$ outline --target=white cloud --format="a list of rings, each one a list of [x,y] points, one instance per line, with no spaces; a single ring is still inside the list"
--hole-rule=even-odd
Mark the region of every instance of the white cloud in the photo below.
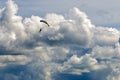
[[[83,73],[84,72],[88,72],[101,69],[104,69],[106,67],[103,65],[98,63],[96,59],[91,57],[89,54],[86,54],[86,55],[79,57],[78,57],[75,55],[74,55],[66,62],[64,62],[63,71],[63,73],[67,73],[70,74],[68,73],[73,74],[78,74],[78,75]]]
[[[116,44],[116,42],[118,42],[120,34],[120,32],[117,30],[113,28],[107,28],[101,27],[97,27],[93,30],[94,32],[94,40],[95,44],[102,45],[106,45],[110,46]]]
[[[120,78],[120,69],[119,68],[115,68],[115,71],[114,69],[112,73],[111,71],[111,73],[107,78],[107,80],[119,80]]]
[[[118,54],[116,52],[115,54],[115,49],[112,47],[104,47],[96,46],[93,50],[92,55],[97,58],[110,59],[113,57],[114,57]]]
[[[12,65],[16,64],[14,65],[19,64],[24,65],[25,64],[30,61],[31,61],[29,58],[23,55],[16,55],[18,56],[12,55],[14,56],[10,55],[4,55],[0,56],[0,62],[1,66],[9,66],[10,64],[14,64]]]
[[[23,73],[24,75],[27,71],[28,72],[27,76],[29,76],[29,79],[36,78],[34,79],[50,80],[60,73],[62,74],[66,73],[67,74],[72,74],[76,75],[77,74],[82,75],[82,73],[90,73],[93,71],[99,71],[95,73],[98,74],[101,69],[107,72],[108,69],[111,70],[111,73],[118,73],[117,77],[119,78],[119,73],[115,71],[117,64],[118,61],[119,63],[120,49],[120,45],[118,42],[120,35],[120,31],[116,29],[96,26],[92,24],[90,20],[85,13],[76,8],[71,9],[67,16],[60,15],[53,13],[49,13],[43,18],[36,16],[33,15],[31,18],[27,18],[23,19],[22,17],[17,15],[18,6],[13,2],[15,1],[9,0],[6,5],[6,7],[0,10],[0,49],[4,49],[2,51],[14,51],[19,53],[15,55],[2,55],[1,51],[0,62],[0,66],[3,65],[7,67],[4,67],[9,69],[9,68],[11,64],[19,65],[23,65],[28,68],[26,71],[21,72],[18,76],[18,78],[15,74],[16,79],[20,78]],[[40,24],[40,19],[45,19],[49,22],[51,26],[49,27],[41,23]],[[117,76],[111,76],[111,74],[107,73],[106,79],[111,77],[113,78]],[[39,33],[39,28],[43,28],[43,32]],[[13,75],[12,73],[7,76],[13,78],[14,74]],[[88,53],[87,49],[91,49]],[[7,72],[3,74],[7,75]],[[23,55],[18,55],[20,53]],[[113,64],[111,63],[116,62]]]

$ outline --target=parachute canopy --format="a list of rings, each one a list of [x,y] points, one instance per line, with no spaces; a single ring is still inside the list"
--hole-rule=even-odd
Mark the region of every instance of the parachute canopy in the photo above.
[[[48,28],[50,26],[48,22],[44,20],[40,20],[40,22],[42,22],[46,24],[47,24]]]
[[[48,22],[44,20],[41,20],[39,21],[44,23],[49,27],[50,26]],[[42,28],[40,28],[39,32],[43,31],[42,30]]]

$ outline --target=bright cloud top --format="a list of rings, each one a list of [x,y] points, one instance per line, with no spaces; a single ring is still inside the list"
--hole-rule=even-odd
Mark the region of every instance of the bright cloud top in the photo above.
[[[26,78],[30,80],[36,79],[37,80],[41,79],[42,80],[56,80],[57,75],[58,76],[63,76],[60,74],[77,75],[84,75],[81,73],[87,73],[92,76],[91,80],[95,78],[95,77],[99,77],[99,72],[103,71],[106,76],[102,76],[101,80],[105,79],[108,80],[119,80],[120,78],[120,72],[116,70],[120,70],[119,65],[120,67],[119,61],[120,63],[120,45],[119,43],[120,31],[114,28],[107,28],[100,26],[96,26],[90,21],[85,13],[76,8],[71,9],[67,15],[65,16],[59,14],[51,13],[47,14],[44,18],[37,16],[33,16],[29,18],[22,19],[22,17],[17,15],[18,7],[12,0],[8,0],[7,4],[6,2],[6,7],[0,9],[0,48],[2,52],[0,52],[0,74],[5,76],[0,76],[1,79],[6,80],[6,78],[15,80],[19,80],[20,79],[25,80]],[[49,22],[51,26],[49,28],[45,25],[41,23],[40,22],[41,19],[45,19]],[[11,67],[15,67],[16,73],[11,71],[11,72],[5,71],[14,69]],[[9,51],[16,52],[16,56],[9,53]],[[44,28],[42,32],[40,34],[39,31],[40,28]],[[96,76],[92,75],[92,72],[96,72]],[[69,77],[66,79],[60,79],[63,80],[70,80]],[[18,66],[22,66],[21,68],[17,69]],[[24,69],[27,68],[27,70],[22,71],[22,69]],[[7,55],[3,55],[4,52]]]

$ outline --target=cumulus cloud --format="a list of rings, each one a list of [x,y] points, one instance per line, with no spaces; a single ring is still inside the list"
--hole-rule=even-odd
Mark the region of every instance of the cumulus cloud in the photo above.
[[[80,75],[81,74],[84,72],[89,72],[95,70],[97,70],[105,68],[105,66],[103,65],[98,64],[98,61],[90,56],[91,55],[87,54],[85,55],[80,57],[80,58],[75,55],[74,55],[66,62],[64,62],[64,65],[63,70],[65,73],[76,74]]]
[[[5,7],[1,9],[0,10],[0,48],[1,52],[0,59],[0,75],[4,75],[0,77],[0,79],[7,80],[9,79],[18,80],[22,79],[23,80],[27,79],[32,80],[34,79],[39,80],[39,79],[44,80],[56,80],[56,78],[59,74],[80,75],[78,76],[84,75],[86,75],[82,73],[87,73],[91,75],[93,76],[88,80],[90,80],[94,79],[95,75],[92,75],[92,72],[96,72],[96,76],[99,72],[103,71],[106,73],[101,73],[102,74],[106,74],[104,79],[112,80],[119,79],[119,75],[120,75],[118,70],[120,69],[118,64],[120,59],[120,45],[119,43],[120,31],[114,28],[108,28],[100,26],[95,26],[90,20],[85,13],[76,8],[71,9],[66,16],[60,15],[61,14],[50,13],[46,14],[44,18],[37,16],[32,15],[31,18],[27,18],[23,19],[22,17],[17,15],[18,7],[12,0],[8,0]],[[50,27],[46,27],[46,25],[40,22],[41,19],[45,19],[49,22],[51,26]],[[44,30],[40,33],[38,32],[41,27]],[[16,52],[16,54],[12,54],[8,51]],[[67,80],[71,80],[68,76]]]
[[[21,65],[27,64],[25,63],[30,61],[30,59],[23,55],[18,55],[16,56],[12,55],[14,56],[10,55],[3,55],[1,56],[0,57],[0,62],[1,66],[7,66],[11,64],[23,64]]]

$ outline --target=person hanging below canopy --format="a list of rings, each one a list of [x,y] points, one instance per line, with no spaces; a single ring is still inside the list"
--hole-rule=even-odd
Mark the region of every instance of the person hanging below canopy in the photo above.
[[[40,20],[40,22],[45,23],[49,28],[50,24],[45,20]],[[42,28],[40,28],[39,32],[43,31],[42,30]]]

